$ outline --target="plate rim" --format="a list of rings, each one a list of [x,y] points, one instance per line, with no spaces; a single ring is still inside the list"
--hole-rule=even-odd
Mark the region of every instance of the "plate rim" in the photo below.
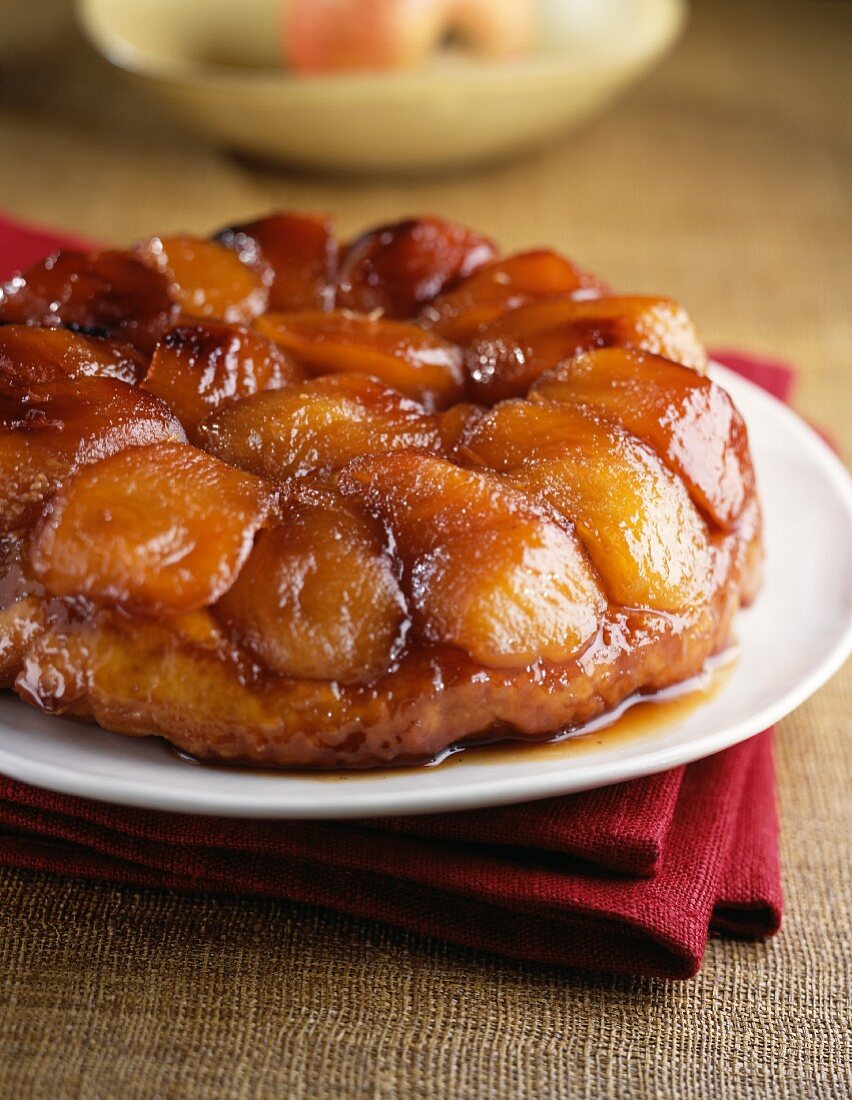
[[[376,788],[344,791],[331,787],[326,778],[316,781],[323,784],[324,798],[303,804],[290,795],[288,802],[259,790],[256,796],[238,792],[153,787],[151,780],[137,781],[131,776],[109,777],[15,754],[0,744],[0,772],[10,778],[51,791],[116,805],[187,814],[257,819],[332,820],[450,812],[517,803],[565,795],[646,776],[704,758],[754,736],[793,712],[834,676],[852,652],[852,610],[848,622],[816,665],[757,713],[717,732],[709,732],[684,742],[645,750],[642,754],[587,764],[574,759],[564,768],[525,777],[511,776],[490,781],[474,780],[469,787],[461,783],[442,789],[427,787],[413,791],[398,791],[382,797],[378,808],[367,800],[380,798]],[[832,489],[845,515],[852,549],[852,479],[841,460],[818,433],[792,409],[760,387],[718,363],[712,362],[710,374],[731,391],[746,389],[750,399],[795,436]],[[309,772],[298,780],[310,784]],[[359,776],[359,784],[370,781]]]

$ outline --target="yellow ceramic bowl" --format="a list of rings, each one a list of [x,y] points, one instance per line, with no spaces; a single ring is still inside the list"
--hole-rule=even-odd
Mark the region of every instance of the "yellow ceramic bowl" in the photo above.
[[[464,59],[438,60],[417,72],[296,76],[280,66],[279,0],[81,0],[78,13],[85,32],[100,52],[159,96],[173,111],[226,146],[255,155],[317,168],[365,171],[412,171],[450,168],[499,158],[541,143],[600,108],[653,63],[674,40],[683,22],[684,0],[541,0],[541,45],[531,57],[510,62]]]

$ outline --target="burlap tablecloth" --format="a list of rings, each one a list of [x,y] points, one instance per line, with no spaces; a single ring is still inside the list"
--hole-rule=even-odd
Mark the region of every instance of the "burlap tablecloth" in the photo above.
[[[596,977],[508,962],[311,908],[254,900],[185,897],[14,872],[0,872],[0,1095],[102,1098],[226,1096],[425,1098],[582,1096],[845,1097],[851,1093],[849,1015],[850,674],[846,672],[780,727],[778,751],[787,911],[781,936],[767,944],[712,942],[699,978],[674,984]],[[215,154],[120,82],[74,36],[66,2],[4,0],[0,22],[0,209],[118,242],[149,231],[203,230],[281,204],[336,209],[345,231],[404,212],[434,210],[484,228],[510,247],[553,243],[625,289],[664,291],[685,300],[713,343],[787,357],[802,369],[797,407],[847,446],[850,403],[850,66],[852,6],[832,1],[700,3],[678,53],[607,116],[554,149],[517,163],[452,179],[369,183],[284,175]]]

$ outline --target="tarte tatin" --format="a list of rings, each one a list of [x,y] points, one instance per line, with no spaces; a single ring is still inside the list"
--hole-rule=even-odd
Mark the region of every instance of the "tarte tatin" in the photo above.
[[[760,566],[760,515],[745,425],[726,392],[705,375],[706,351],[687,313],[668,298],[619,296],[553,250],[542,249],[500,257],[490,239],[432,216],[379,227],[341,246],[326,216],[284,213],[223,230],[212,239],[152,238],[127,251],[59,252],[9,280],[0,295],[0,683],[43,711],[86,719],[124,735],[159,735],[196,758],[290,767],[367,767],[430,760],[451,746],[498,738],[539,739],[588,722],[636,692],[651,692],[685,680],[728,643],[733,615],[755,594]]]

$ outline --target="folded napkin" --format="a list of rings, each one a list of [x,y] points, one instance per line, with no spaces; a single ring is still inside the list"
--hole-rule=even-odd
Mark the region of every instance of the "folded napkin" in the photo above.
[[[681,978],[697,973],[710,932],[756,937],[772,935],[780,926],[781,895],[771,730],[724,752],[673,771],[585,793],[514,806],[441,815],[341,823],[249,821],[135,810],[51,793],[0,776],[0,864],[183,891],[262,895],[315,903],[513,957],[598,970]],[[0,218],[0,278],[68,240]],[[715,356],[785,400],[793,375],[786,367],[729,353]]]

